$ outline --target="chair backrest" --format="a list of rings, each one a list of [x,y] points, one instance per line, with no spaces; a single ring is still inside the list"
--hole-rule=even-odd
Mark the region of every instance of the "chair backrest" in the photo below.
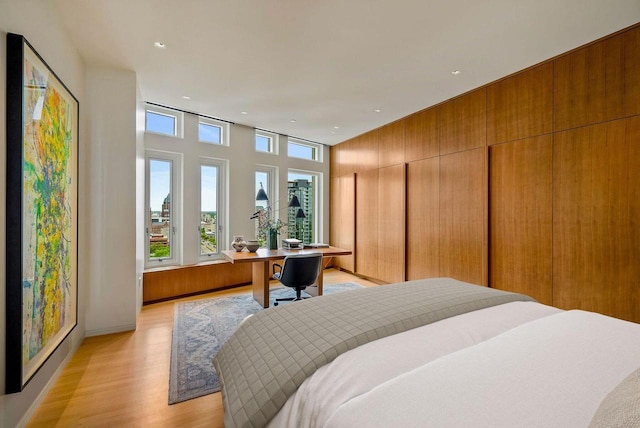
[[[296,288],[304,288],[315,283],[320,272],[322,257],[322,253],[309,253],[307,254],[296,254],[285,257],[279,281],[286,286]]]

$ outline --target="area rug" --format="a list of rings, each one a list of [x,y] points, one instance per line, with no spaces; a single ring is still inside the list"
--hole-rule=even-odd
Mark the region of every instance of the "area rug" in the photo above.
[[[233,333],[241,321],[246,317],[263,309],[253,298],[251,294],[243,294],[234,296],[190,301],[175,304],[171,354],[169,388],[169,404],[173,404],[219,391],[220,387],[218,377],[213,365],[212,360],[220,348]],[[325,285],[323,294],[330,294],[364,287],[358,283],[349,283]],[[277,287],[270,290],[270,307],[275,299],[295,295],[295,291],[286,287]],[[289,301],[280,304],[291,304]]]

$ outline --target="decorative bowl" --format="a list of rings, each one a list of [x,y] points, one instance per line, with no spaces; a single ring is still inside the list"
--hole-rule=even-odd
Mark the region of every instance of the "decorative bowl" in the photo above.
[[[260,246],[259,242],[256,240],[250,240],[246,242],[246,247],[249,252],[256,252]]]

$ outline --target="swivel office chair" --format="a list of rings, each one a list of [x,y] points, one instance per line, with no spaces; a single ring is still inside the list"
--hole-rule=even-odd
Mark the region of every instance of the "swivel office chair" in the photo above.
[[[316,281],[320,272],[322,257],[322,253],[310,253],[306,254],[296,254],[285,257],[282,266],[276,263],[273,266],[273,278],[279,281],[284,285],[296,289],[296,297],[284,298],[275,299],[274,306],[277,306],[280,301],[293,301],[302,300],[301,292],[308,286],[313,285]],[[278,272],[275,271],[279,268]]]

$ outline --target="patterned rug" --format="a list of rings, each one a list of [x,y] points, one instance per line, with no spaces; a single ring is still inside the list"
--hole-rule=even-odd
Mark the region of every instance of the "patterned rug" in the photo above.
[[[250,293],[234,296],[191,301],[175,304],[174,321],[172,340],[169,387],[169,404],[173,404],[219,391],[220,385],[212,361],[219,349],[233,333],[244,318],[263,309],[253,298]],[[324,295],[363,287],[356,283],[341,283],[324,286]],[[286,287],[277,287],[270,290],[270,307],[276,298],[295,296],[295,291]],[[292,302],[283,302],[280,304],[289,304]]]

